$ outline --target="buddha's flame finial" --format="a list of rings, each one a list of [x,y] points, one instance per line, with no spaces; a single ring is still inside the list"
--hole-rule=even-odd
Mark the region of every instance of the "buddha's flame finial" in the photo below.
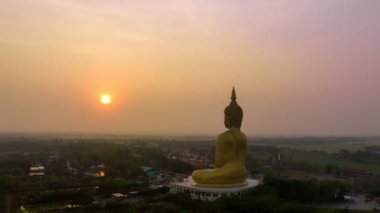
[[[236,100],[236,95],[235,88],[233,86],[231,97],[231,99],[234,103]]]

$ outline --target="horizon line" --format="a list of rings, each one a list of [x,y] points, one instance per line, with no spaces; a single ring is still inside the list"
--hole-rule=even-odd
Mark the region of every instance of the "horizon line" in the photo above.
[[[116,136],[139,137],[202,137],[213,138],[217,137],[218,133],[213,134],[213,133],[206,134],[204,133],[170,133],[140,132],[104,132],[82,131],[0,131],[0,136],[9,134],[10,135],[51,135],[84,136]],[[369,135],[359,134],[262,134],[258,133],[256,134],[246,134],[248,138],[305,138],[311,137],[322,138],[362,138],[380,138],[380,135],[368,134]]]

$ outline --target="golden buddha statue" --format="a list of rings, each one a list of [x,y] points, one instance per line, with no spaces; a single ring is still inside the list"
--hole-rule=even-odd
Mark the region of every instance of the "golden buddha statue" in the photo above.
[[[243,116],[243,111],[236,101],[236,96],[235,89],[233,88],[231,97],[231,101],[224,111],[225,116],[224,121],[227,131],[218,136],[216,143],[215,156],[215,169],[209,169],[197,170],[192,173],[192,177],[194,181],[194,186],[211,187],[233,187],[246,185],[247,170],[245,166],[247,138],[240,130]]]

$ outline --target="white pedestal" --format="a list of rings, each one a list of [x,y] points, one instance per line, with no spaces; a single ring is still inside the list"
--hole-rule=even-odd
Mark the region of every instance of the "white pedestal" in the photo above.
[[[213,201],[219,198],[223,197],[238,196],[247,193],[259,184],[258,180],[251,179],[247,179],[247,185],[239,187],[205,187],[193,186],[193,180],[191,176],[190,176],[182,182],[173,182],[169,184],[171,194],[172,193],[190,193],[192,199],[199,199],[207,201]]]

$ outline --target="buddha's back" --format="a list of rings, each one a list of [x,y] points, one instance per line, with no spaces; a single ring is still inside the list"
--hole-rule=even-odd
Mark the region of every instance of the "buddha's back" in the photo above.
[[[235,128],[231,128],[231,129],[225,132],[219,136],[217,142],[215,163],[216,167],[222,170],[225,170],[226,174],[227,175],[232,178],[245,179],[247,175],[247,171],[245,166],[246,154],[246,146],[247,142],[246,137],[239,129]]]
[[[247,170],[245,166],[246,152],[247,140],[245,135],[240,130],[243,114],[241,107],[237,104],[235,90],[233,89],[229,106],[225,108],[225,125],[228,130],[220,135],[219,136],[216,143],[215,158],[215,169],[209,169],[197,170],[192,173],[192,177],[195,182],[194,184],[198,186],[203,186],[216,187],[214,186],[233,187],[247,184],[246,180],[247,174]]]

